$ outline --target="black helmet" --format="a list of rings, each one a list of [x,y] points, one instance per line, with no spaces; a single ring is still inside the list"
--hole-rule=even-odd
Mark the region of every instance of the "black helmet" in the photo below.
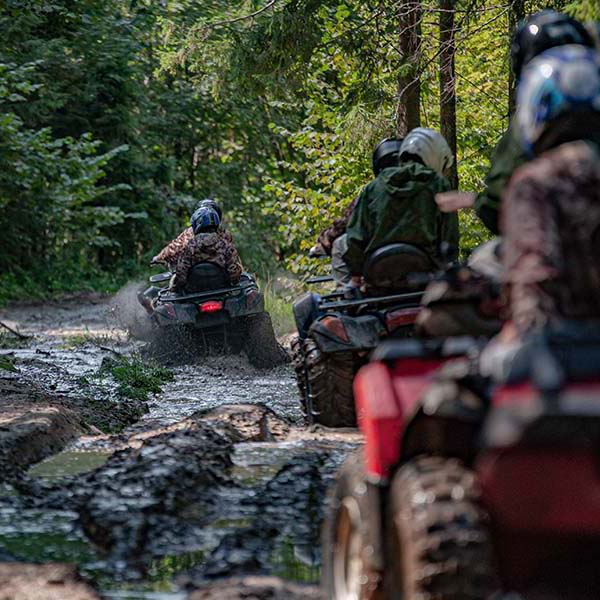
[[[550,10],[542,10],[521,22],[517,27],[511,42],[511,53],[513,69],[516,79],[520,79],[522,69],[528,62],[541,53],[554,47],[571,44],[576,44],[594,48],[594,40],[582,23],[567,15]]]
[[[398,165],[400,148],[404,139],[400,138],[386,138],[379,143],[374,149],[372,157],[372,166],[374,175],[377,176],[383,169]]]
[[[195,206],[195,211],[201,208],[207,207],[212,209],[216,211],[219,217],[219,220],[222,220],[222,209],[220,205],[214,200],[210,198],[205,198],[197,203],[196,208]]]

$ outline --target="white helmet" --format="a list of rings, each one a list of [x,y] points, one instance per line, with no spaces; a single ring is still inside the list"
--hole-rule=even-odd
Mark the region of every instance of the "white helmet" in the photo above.
[[[449,167],[453,164],[454,160],[450,147],[444,137],[438,132],[428,128],[423,128],[419,127],[414,129],[409,132],[404,140],[400,149],[400,158],[405,154],[410,154],[418,156],[426,166],[441,174]]]
[[[571,115],[575,116],[580,120],[582,128],[591,127],[590,115],[600,112],[600,54],[588,48],[577,45],[567,45],[546,51],[531,61],[524,70],[518,90],[516,118],[525,148],[532,154],[535,145],[549,128],[554,120],[562,116]]]

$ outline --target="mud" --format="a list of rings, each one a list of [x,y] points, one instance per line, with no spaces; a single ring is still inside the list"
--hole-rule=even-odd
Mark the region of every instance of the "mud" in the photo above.
[[[3,348],[0,352],[14,356],[17,373],[0,372],[0,384],[31,386],[34,381],[41,396],[71,419],[62,429],[52,421],[46,428],[56,440],[38,444],[45,452],[30,456],[22,467],[66,447],[13,480],[13,487],[0,487],[0,560],[74,562],[106,598],[155,598],[181,600],[197,588],[197,598],[317,598],[318,588],[290,583],[316,584],[319,577],[319,532],[324,494],[340,462],[360,442],[356,431],[305,430],[292,371],[288,365],[265,371],[253,368],[243,356],[212,356],[173,369],[175,377],[144,405],[116,397],[114,382],[95,376],[106,355],[139,353],[140,344],[129,340],[121,322],[115,321],[114,300],[93,295],[42,306],[21,306],[0,312],[0,319],[35,338],[21,347]],[[2,454],[23,445],[10,442],[0,449]],[[120,296],[132,299],[132,287]],[[0,404],[0,419],[9,412]]]

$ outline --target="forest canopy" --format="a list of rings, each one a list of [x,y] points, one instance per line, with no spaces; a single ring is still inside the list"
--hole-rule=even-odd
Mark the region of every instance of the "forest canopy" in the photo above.
[[[264,275],[281,270],[299,273],[314,268],[304,257],[319,230],[342,212],[370,176],[370,153],[375,142],[418,124],[440,128],[456,147],[458,169],[452,176],[464,190],[480,190],[493,146],[507,126],[513,94],[509,62],[509,34],[519,19],[540,8],[554,7],[585,19],[600,19],[600,8],[595,0],[542,2],[507,0],[176,0],[6,0],[0,9],[0,238],[0,298],[116,284],[140,272],[162,245],[187,224],[195,200],[209,196],[221,202],[246,266]],[[461,223],[462,245],[468,250],[487,236],[474,214],[465,214]]]

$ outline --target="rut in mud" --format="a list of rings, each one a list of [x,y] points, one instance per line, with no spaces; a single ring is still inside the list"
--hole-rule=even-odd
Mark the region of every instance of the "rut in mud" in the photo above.
[[[21,395],[9,394],[17,408],[12,413],[1,404],[0,450],[9,457],[28,444],[13,432],[20,431],[19,418],[30,423],[30,439],[46,439],[39,449],[4,472],[7,479],[0,502],[0,561],[73,563],[108,598],[185,598],[190,590],[199,589],[193,597],[241,597],[250,585],[258,597],[317,597],[316,588],[293,587],[318,581],[320,560],[320,527],[325,491],[344,456],[359,443],[356,432],[305,431],[292,372],[288,365],[265,371],[253,369],[244,357],[207,357],[198,364],[173,367],[174,379],[146,401],[120,397],[115,382],[100,372],[106,358],[137,353],[142,345],[131,341],[114,321],[109,298],[90,296],[53,304],[17,307],[0,313],[0,319],[32,338],[2,345],[0,356],[11,363],[9,370],[0,370],[0,385],[12,385]],[[45,407],[69,424],[63,428],[38,410]],[[50,457],[26,470],[45,455]]]

